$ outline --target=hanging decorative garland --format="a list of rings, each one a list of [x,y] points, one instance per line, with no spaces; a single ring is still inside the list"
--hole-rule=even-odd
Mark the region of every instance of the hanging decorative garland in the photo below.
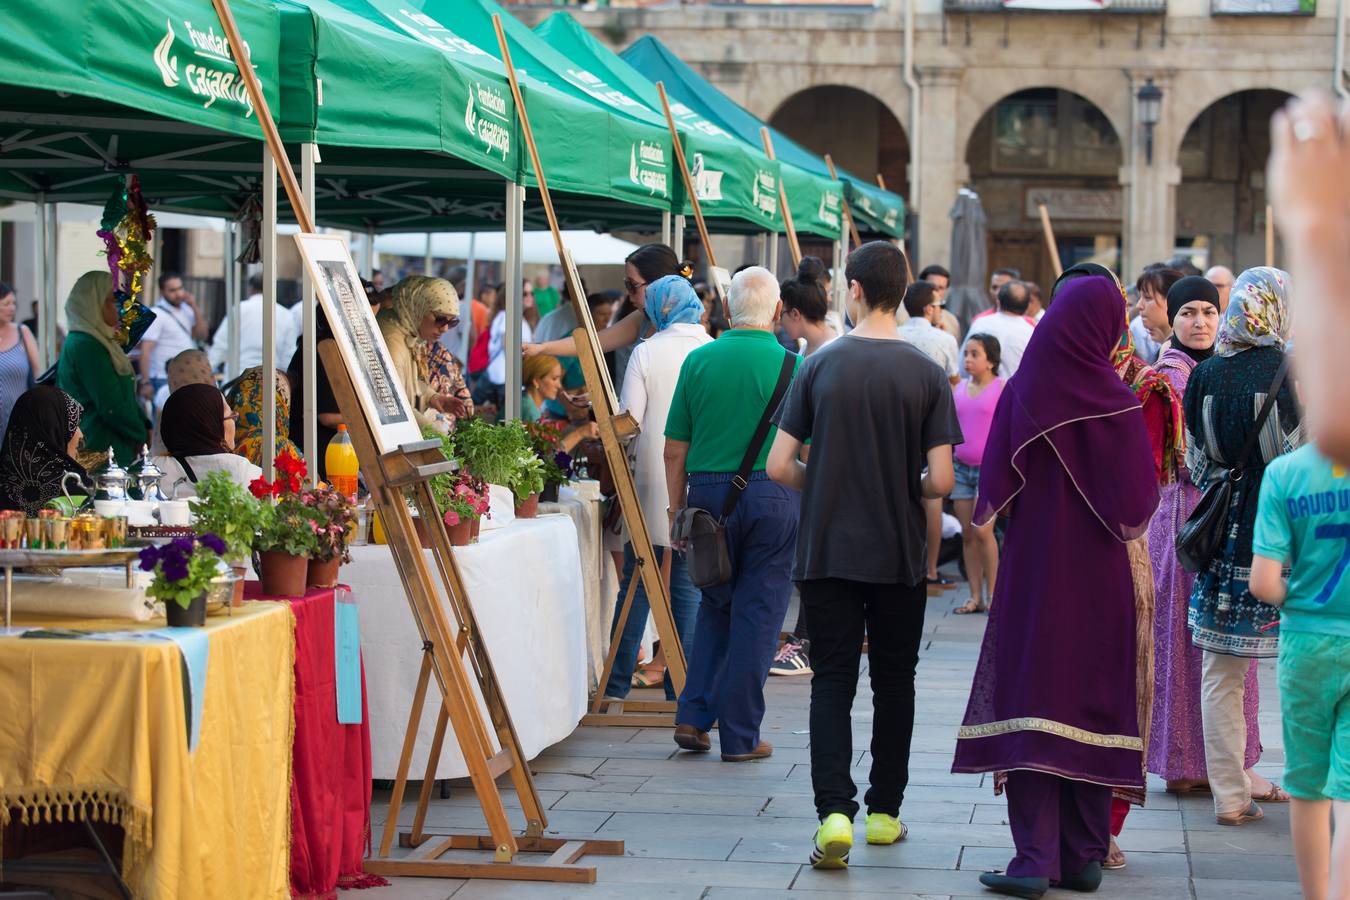
[[[133,174],[115,189],[105,205],[98,236],[103,239],[114,291],[119,303],[119,324],[117,336],[124,349],[129,350],[137,343],[156,316],[139,298],[144,288],[144,277],[154,264],[150,249],[156,223],[142,195],[138,177]]]

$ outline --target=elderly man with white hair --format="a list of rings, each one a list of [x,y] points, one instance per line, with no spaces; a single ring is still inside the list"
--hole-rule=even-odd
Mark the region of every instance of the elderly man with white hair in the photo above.
[[[1219,311],[1221,317],[1228,305],[1230,293],[1235,280],[1233,272],[1227,267],[1217,264],[1206,271],[1204,277],[1217,288],[1219,295]]]
[[[677,707],[675,741],[684,750],[706,752],[712,748],[708,732],[718,722],[722,760],[733,763],[768,757],[774,748],[759,737],[765,706],[763,689],[791,593],[790,573],[798,529],[799,493],[770,481],[765,473],[766,457],[774,436],[770,421],[801,358],[784,350],[773,334],[782,310],[778,282],[766,268],[752,266],[734,277],[729,292],[731,328],[714,341],[691,351],[683,362],[666,422],[664,458],[672,523],[684,506],[706,510],[723,522],[732,570],[729,581],[703,588],[693,643],[686,649],[689,673]]]

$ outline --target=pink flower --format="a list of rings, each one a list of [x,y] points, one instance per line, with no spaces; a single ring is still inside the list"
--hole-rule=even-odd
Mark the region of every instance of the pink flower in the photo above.
[[[458,514],[452,509],[446,512],[444,516],[444,521],[447,527],[452,527],[458,525],[460,521]]]

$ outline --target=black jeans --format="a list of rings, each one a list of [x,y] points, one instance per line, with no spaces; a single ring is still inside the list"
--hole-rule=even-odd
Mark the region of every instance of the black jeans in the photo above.
[[[804,581],[798,586],[810,630],[812,672],[810,717],[812,781],[819,818],[835,813],[842,813],[852,819],[859,810],[850,771],[852,752],[851,708],[856,691],[864,633],[869,641],[869,670],[874,706],[870,787],[865,796],[868,811],[898,816],[907,782],[915,703],[914,682],[927,598],[926,585],[873,584],[837,579]]]

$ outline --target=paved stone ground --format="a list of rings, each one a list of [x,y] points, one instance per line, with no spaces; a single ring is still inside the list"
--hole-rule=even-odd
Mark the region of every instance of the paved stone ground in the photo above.
[[[572,836],[593,835],[626,841],[624,858],[593,857],[599,883],[589,886],[399,878],[388,888],[368,892],[369,900],[469,900],[475,898],[731,898],[746,900],[797,896],[885,896],[899,900],[990,897],[977,882],[978,872],[1006,866],[1012,846],[1003,799],[994,797],[989,777],[950,774],[956,728],[963,713],[986,617],[951,615],[963,591],[930,600],[917,683],[918,697],[910,782],[901,814],[911,833],[899,846],[875,848],[863,843],[860,819],[849,871],[815,873],[806,862],[815,823],[810,787],[807,725],[809,677],[770,678],[764,737],[776,746],[772,759],[742,764],[723,764],[715,753],[703,755],[677,753],[667,729],[583,728],[533,761],[537,787],[548,810],[550,832]],[[1266,820],[1236,829],[1217,826],[1209,797],[1173,798],[1154,782],[1145,809],[1132,812],[1120,842],[1128,857],[1128,868],[1108,874],[1098,897],[1168,900],[1295,900],[1299,895],[1289,836],[1287,806],[1266,804]],[[1272,661],[1261,668],[1263,758],[1259,771],[1278,779],[1283,759]],[[428,826],[480,831],[484,824],[470,788],[455,786],[449,799],[432,804]],[[856,781],[865,789],[872,708],[865,667],[853,713]],[[387,793],[379,793],[374,812],[377,839],[387,811]],[[412,803],[402,810],[401,823],[411,823]]]

